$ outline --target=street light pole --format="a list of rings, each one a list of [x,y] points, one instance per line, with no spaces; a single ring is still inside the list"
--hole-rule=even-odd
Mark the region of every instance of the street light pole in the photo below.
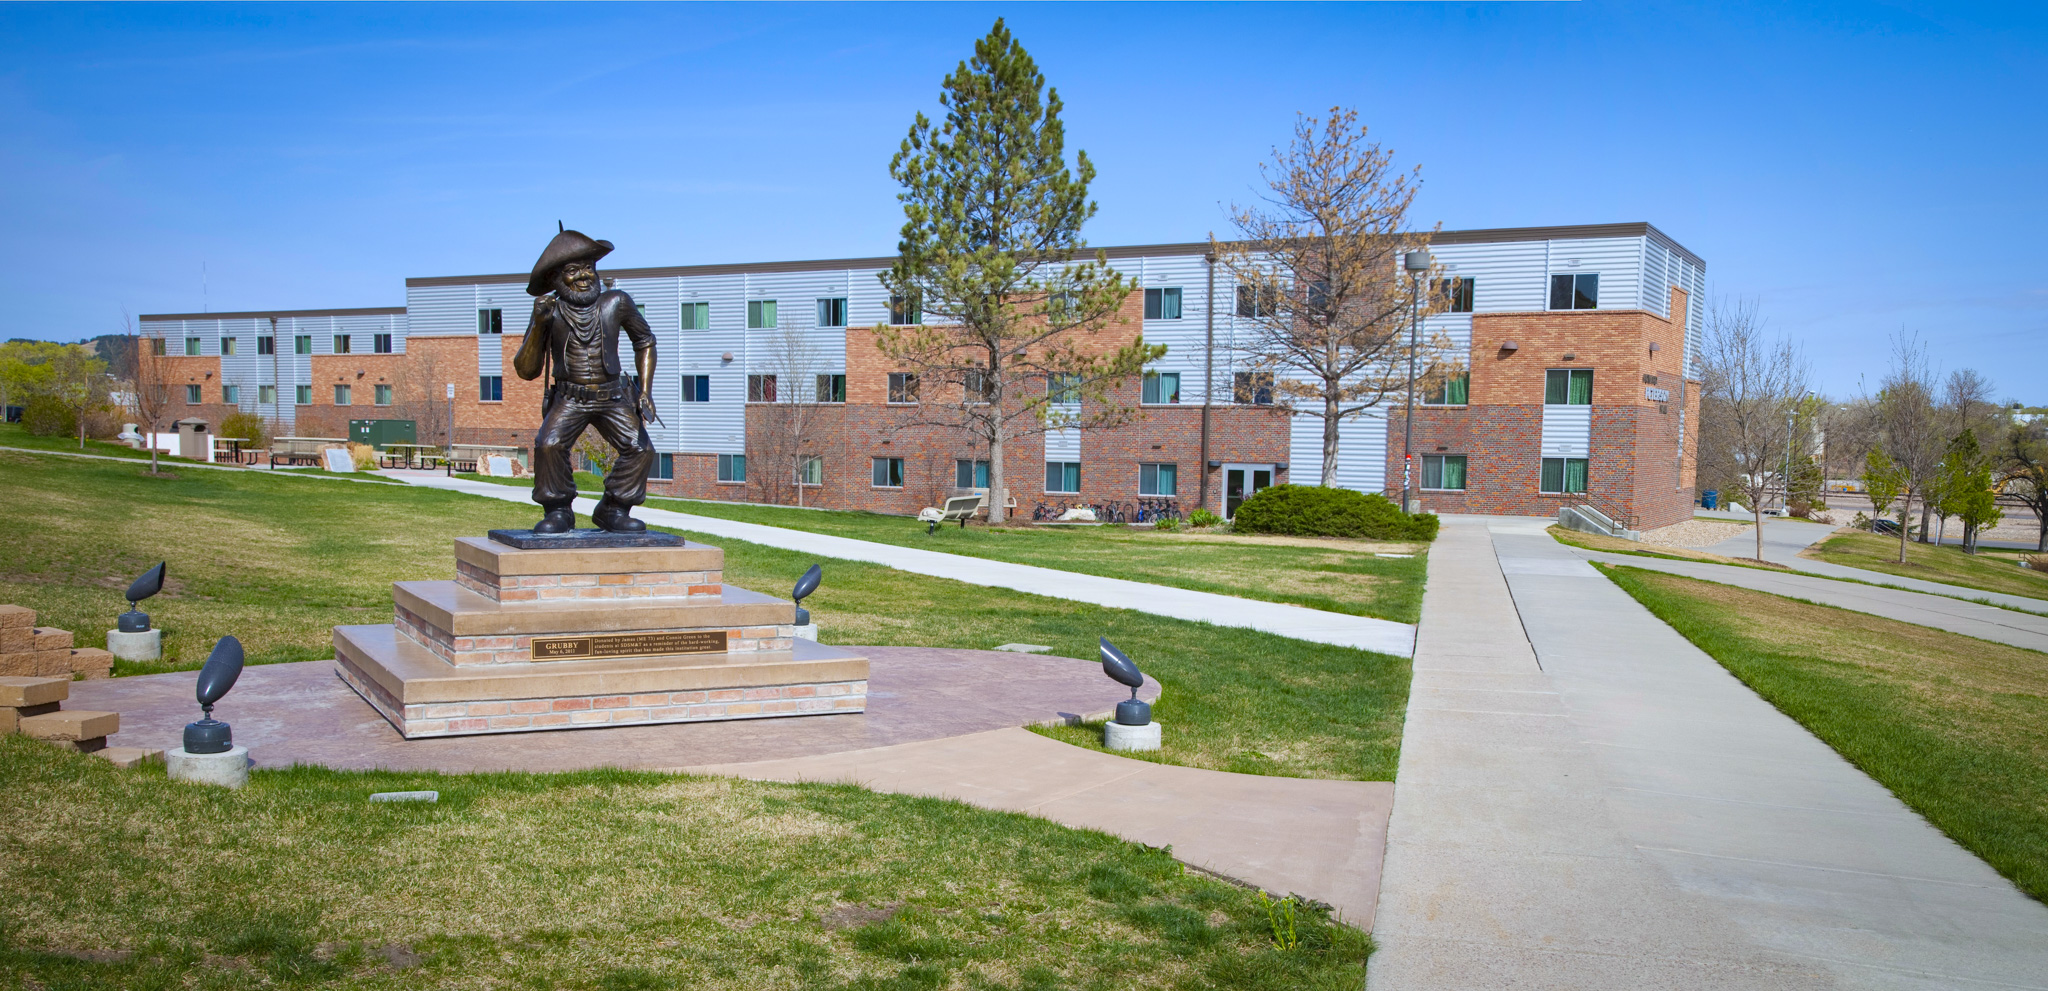
[[[1420,319],[1420,279],[1430,269],[1433,259],[1427,249],[1408,252],[1404,255],[1403,267],[1411,276],[1411,330],[1404,421],[1403,511],[1410,513],[1418,511],[1415,489],[1414,457],[1412,451],[1414,394]]]

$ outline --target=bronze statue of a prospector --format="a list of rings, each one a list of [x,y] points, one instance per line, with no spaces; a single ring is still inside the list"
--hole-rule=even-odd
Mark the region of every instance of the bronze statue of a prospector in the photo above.
[[[605,479],[605,494],[590,515],[596,526],[615,533],[645,532],[645,523],[630,516],[631,508],[643,502],[654,455],[644,419],[660,422],[645,389],[655,372],[656,346],[652,330],[627,293],[601,287],[594,263],[613,250],[613,244],[564,229],[551,241],[533,268],[526,291],[538,299],[513,368],[522,380],[545,377],[542,421],[533,447],[534,501],[546,511],[533,530],[536,534],[562,534],[574,530],[573,501],[576,495],[571,452],[585,428],[594,428],[619,455]],[[623,373],[617,346],[622,329],[633,345],[636,376]]]

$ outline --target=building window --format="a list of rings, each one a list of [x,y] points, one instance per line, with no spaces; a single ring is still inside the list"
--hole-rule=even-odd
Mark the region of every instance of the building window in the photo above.
[[[1592,310],[1597,308],[1599,275],[1591,273],[1555,274],[1551,276],[1550,310]]]
[[[1252,318],[1269,317],[1275,315],[1278,309],[1278,290],[1273,287],[1260,287],[1240,285],[1236,289],[1236,316]]]
[[[503,398],[503,375],[479,376],[479,400],[486,402],[500,402]]]
[[[971,369],[963,372],[963,400],[970,404],[985,404],[991,402],[995,386],[994,380],[985,370]]]
[[[746,456],[742,454],[719,454],[718,459],[718,481],[726,483],[744,483],[746,479]]]
[[[388,384],[378,384],[373,387],[374,404],[378,406],[388,406],[392,404],[393,387]]]
[[[1426,391],[1422,400],[1425,405],[1447,405],[1460,406],[1469,404],[1469,372],[1460,372],[1447,378]]]
[[[1175,404],[1180,402],[1180,374],[1168,372],[1147,372],[1143,377],[1141,393],[1141,404]]]
[[[842,374],[818,374],[816,378],[816,400],[821,403],[846,403],[846,376]]]
[[[777,326],[777,300],[752,300],[747,303],[747,328],[752,329],[769,329]]]
[[[1545,375],[1545,405],[1591,405],[1593,371],[1588,369],[1548,369]]]
[[[346,354],[351,353],[350,340],[350,335],[344,334],[333,335],[332,345],[333,344],[332,354]]]
[[[710,377],[706,375],[683,375],[681,379],[681,401],[687,403],[704,403],[710,401]]]
[[[1077,494],[1080,490],[1080,462],[1046,462],[1045,492],[1050,493]]]
[[[373,345],[374,353],[383,354],[393,353],[393,335],[389,333],[378,333],[373,336]]]
[[[796,475],[796,483],[800,485],[817,486],[822,485],[823,472],[822,470],[823,460],[821,456],[812,455],[804,457],[797,466]]]
[[[275,404],[276,400],[276,387],[273,385],[259,385],[259,398],[258,402],[261,404]]]
[[[679,328],[683,330],[709,330],[708,302],[685,302],[680,305]]]
[[[167,343],[165,339],[161,337],[150,338],[151,344],[151,353],[160,356],[167,354]]]
[[[956,470],[955,487],[961,489],[985,489],[989,487],[989,464],[988,460],[956,459]]]
[[[1179,320],[1182,315],[1182,289],[1177,287],[1168,288],[1149,288],[1145,290],[1144,319]]]
[[[296,335],[294,339],[294,353],[300,355],[308,355],[312,354],[312,335]]]
[[[1582,494],[1587,491],[1588,460],[1583,458],[1543,458],[1541,464],[1540,491],[1544,493],[1565,493]]]
[[[351,397],[351,386],[344,384],[334,386],[334,406],[348,406],[352,404]]]
[[[258,356],[271,356],[275,354],[275,339],[271,336],[261,336],[257,339],[258,343]]]
[[[898,404],[913,404],[919,402],[919,376],[914,373],[888,373],[888,402]]]
[[[917,325],[922,323],[921,307],[918,301],[912,297],[901,295],[891,295],[889,306],[889,322],[893,325]]]
[[[1271,371],[1235,372],[1234,381],[1234,401],[1241,404],[1270,405],[1274,403],[1274,375]]]
[[[674,476],[674,455],[670,453],[659,453],[656,458],[650,473],[651,478],[663,480],[672,480]]]
[[[503,311],[499,308],[482,308],[477,311],[478,321],[478,331],[479,335],[498,334],[503,334]]]
[[[872,486],[878,488],[902,488],[904,484],[904,459],[894,457],[874,457],[872,461]]]
[[[1081,376],[1073,373],[1054,373],[1048,376],[1048,394],[1050,403],[1070,406],[1079,404],[1082,400],[1081,387]]]
[[[239,403],[239,385],[222,384],[222,402],[226,404],[234,405]]]
[[[1140,463],[1139,494],[1145,496],[1177,496],[1177,465],[1169,463]]]
[[[220,339],[220,354],[223,356],[231,356],[237,354],[237,339],[233,337],[224,337]]]
[[[1438,279],[1437,290],[1446,306],[1447,312],[1458,313],[1473,313],[1475,279],[1461,277]]]
[[[748,402],[777,402],[777,377],[772,374],[749,374],[748,379]]]
[[[1422,460],[1422,474],[1421,487],[1425,489],[1446,490],[1464,490],[1466,486],[1466,475],[1467,457],[1462,455],[1423,455]]]
[[[295,389],[295,400],[297,405],[312,405],[312,387],[309,385],[298,385]]]
[[[201,386],[196,384],[186,385],[186,403],[189,405],[199,405],[203,401],[202,397]]]
[[[821,298],[816,300],[817,327],[842,328],[847,326],[847,299],[843,297]]]
[[[201,354],[201,338],[197,337],[185,337],[184,354],[187,356],[197,356]]]

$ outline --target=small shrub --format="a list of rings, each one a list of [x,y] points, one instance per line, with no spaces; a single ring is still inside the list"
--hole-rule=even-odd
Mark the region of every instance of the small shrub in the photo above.
[[[1218,514],[1204,507],[1195,509],[1188,514],[1187,523],[1191,528],[1205,528],[1217,525],[1223,522],[1222,517]]]
[[[1802,499],[1795,499],[1789,504],[1788,514],[1793,517],[1804,519],[1810,516],[1813,508],[1811,503]]]
[[[267,448],[269,443],[269,430],[263,419],[253,413],[237,411],[226,416],[221,422],[217,430],[218,436],[244,438],[243,450],[261,450]]]
[[[1234,518],[1234,529],[1241,532],[1305,536],[1321,536],[1387,540],[1432,541],[1438,532],[1438,517],[1429,513],[1408,514],[1382,495],[1346,489],[1298,485],[1280,485],[1262,490],[1241,505]]]
[[[1170,532],[1178,530],[1180,522],[1177,518],[1169,516],[1163,516],[1154,521],[1155,530]]]
[[[348,448],[356,470],[371,470],[377,468],[377,454],[373,446],[357,443],[349,443]]]
[[[1872,525],[1870,518],[1865,513],[1858,511],[1849,525],[1855,529],[1867,531],[1871,529]]]
[[[74,413],[53,397],[45,395],[32,395],[25,402],[21,421],[29,434],[39,436],[76,436],[78,423]]]

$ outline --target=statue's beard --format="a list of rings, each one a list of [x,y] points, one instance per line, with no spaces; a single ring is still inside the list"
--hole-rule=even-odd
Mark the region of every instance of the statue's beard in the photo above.
[[[579,307],[586,307],[594,303],[598,298],[602,290],[594,284],[590,289],[583,291],[578,291],[567,285],[558,285],[556,289],[556,296],[569,304]]]

